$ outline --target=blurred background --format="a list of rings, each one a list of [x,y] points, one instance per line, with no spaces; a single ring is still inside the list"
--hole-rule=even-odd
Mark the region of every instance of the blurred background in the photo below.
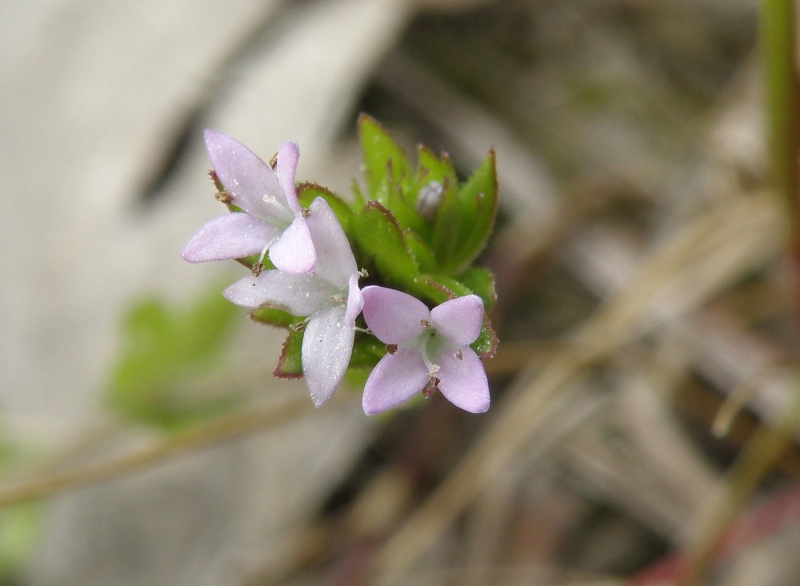
[[[0,435],[0,585],[496,585],[800,585],[800,453],[797,449],[796,290],[788,248],[787,211],[769,186],[756,2],[749,0],[178,0],[170,1],[6,0],[0,6],[0,175],[6,192],[0,199]],[[376,116],[411,154],[419,141],[448,154],[465,178],[492,147],[497,150],[501,200],[498,227],[483,260],[496,274],[499,301],[491,319],[502,343],[496,357],[485,361],[494,400],[488,415],[470,416],[437,397],[384,417],[364,417],[357,389],[340,388],[335,401],[314,411],[302,383],[271,378],[283,334],[245,320],[245,312],[219,300],[221,287],[241,273],[233,263],[189,267],[177,254],[200,225],[222,211],[208,177],[201,132],[208,127],[230,134],[267,159],[288,138],[301,145],[299,177],[347,193],[360,175],[355,121],[360,111]]]

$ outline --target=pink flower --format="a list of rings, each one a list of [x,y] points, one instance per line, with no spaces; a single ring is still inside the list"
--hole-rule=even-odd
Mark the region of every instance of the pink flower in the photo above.
[[[430,310],[419,300],[403,292],[378,286],[368,286],[362,290],[364,318],[371,332],[387,346],[388,353],[379,361],[366,382],[362,403],[365,413],[371,416],[401,404],[419,392],[431,392],[437,388],[453,404],[469,412],[480,413],[488,410],[490,403],[488,382],[481,360],[469,346],[480,334],[483,316],[482,300],[474,294],[447,301]]]
[[[291,273],[302,274],[312,270],[316,260],[316,254],[303,211],[300,207],[294,187],[295,173],[299,157],[299,149],[294,142],[286,142],[278,152],[275,168],[270,167],[243,145],[229,136],[207,129],[204,136],[208,154],[218,178],[232,199],[232,203],[246,213],[231,213],[211,220],[200,229],[187,244],[180,255],[189,262],[201,262],[240,258],[260,253],[261,260],[269,249],[269,258],[278,269]]]
[[[362,312],[363,300],[358,284],[359,272],[345,233],[328,204],[321,198],[317,198],[309,208],[307,222],[317,255],[316,266],[312,272],[305,274],[293,274],[276,270],[265,271],[257,276],[247,276],[227,288],[223,294],[230,302],[247,307],[273,306],[297,316],[308,317],[301,349],[303,374],[313,402],[318,407],[330,398],[349,365],[355,334],[355,319]]]

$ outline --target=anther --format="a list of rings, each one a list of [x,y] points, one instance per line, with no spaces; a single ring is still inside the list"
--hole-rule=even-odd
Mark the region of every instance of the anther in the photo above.
[[[301,211],[301,215],[303,218],[307,218],[310,217],[311,213],[309,209],[305,208],[302,208]]]
[[[424,397],[428,398],[435,392],[438,390],[438,385],[440,382],[440,378],[432,377],[428,382],[422,392],[423,392]]]
[[[265,267],[263,263],[261,262],[256,262],[258,263],[254,263],[251,269],[251,274],[252,272],[253,277],[258,277],[264,269]]]
[[[387,353],[391,355],[394,355],[397,351],[398,348],[396,344],[387,344],[386,349]]]
[[[220,191],[215,194],[215,199],[226,205],[230,205],[233,201],[233,197],[229,194],[223,191]]]
[[[426,328],[430,327],[431,325],[430,321],[425,319],[423,319],[419,321],[421,325]]]
[[[277,153],[275,153],[269,161],[269,165],[273,170],[276,168],[277,162]]]
[[[459,360],[463,360],[463,355],[461,349],[460,349],[456,351],[455,357]]]

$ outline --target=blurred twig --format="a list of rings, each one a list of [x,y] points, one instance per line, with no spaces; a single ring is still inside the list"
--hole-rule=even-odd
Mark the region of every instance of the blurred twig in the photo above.
[[[0,508],[21,502],[45,497],[111,480],[166,461],[183,454],[251,434],[271,429],[290,422],[301,416],[313,413],[308,397],[302,394],[263,406],[243,410],[167,437],[135,452],[104,462],[65,472],[30,479],[11,486],[0,488]],[[343,393],[339,393],[340,397],[330,402],[331,406],[352,404],[352,400],[342,398]]]

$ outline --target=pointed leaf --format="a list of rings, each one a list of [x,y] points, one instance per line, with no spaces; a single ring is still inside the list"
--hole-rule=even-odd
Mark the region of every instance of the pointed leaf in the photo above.
[[[348,233],[349,229],[349,225],[353,214],[353,210],[349,204],[333,192],[324,187],[314,183],[301,183],[298,187],[298,197],[300,204],[303,208],[308,209],[317,197],[322,197],[329,205],[345,232]]]
[[[284,342],[277,366],[273,372],[274,376],[282,378],[298,378],[302,377],[302,364],[301,355],[302,343],[304,332],[302,328],[300,329],[290,329]]]
[[[416,264],[406,244],[399,227],[393,215],[383,206],[377,202],[369,201],[360,212],[353,217],[352,228],[353,236],[359,248],[363,251],[379,274],[374,276],[388,285],[399,286],[412,280],[419,272]]]
[[[463,229],[462,220],[461,201],[458,194],[457,185],[446,180],[443,185],[442,198],[435,217],[431,243],[431,247],[443,273],[452,274],[458,266],[457,262],[459,237]]]
[[[497,210],[497,193],[496,158],[493,149],[461,189],[459,195],[461,203],[462,221],[458,242],[452,261],[455,270],[461,270],[467,267],[480,253],[484,249],[493,229]]]
[[[482,299],[486,308],[491,309],[494,305],[497,299],[497,295],[495,287],[495,281],[493,273],[484,267],[473,266],[467,269],[457,276],[457,280],[463,284]]]
[[[409,175],[409,169],[406,155],[379,123],[366,114],[362,114],[358,120],[359,133],[365,169],[368,197],[372,199],[385,175],[389,173],[393,184],[399,184],[401,180]]]
[[[433,253],[425,241],[416,233],[409,229],[402,232],[406,245],[419,268],[420,272],[425,273],[436,273],[439,269]]]
[[[265,307],[257,309],[251,312],[250,317],[253,321],[271,326],[285,328],[292,328],[297,324],[302,322],[306,318],[294,316],[287,312],[276,308]]]

